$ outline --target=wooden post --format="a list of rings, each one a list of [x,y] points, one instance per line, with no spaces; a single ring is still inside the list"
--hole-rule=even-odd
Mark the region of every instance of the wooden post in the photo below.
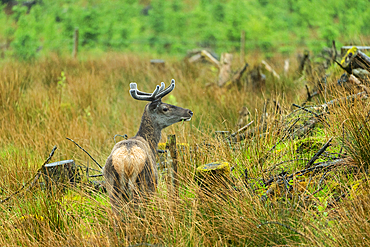
[[[178,189],[179,184],[177,170],[178,172],[177,165],[177,155],[176,140],[176,136],[174,135],[168,135],[167,138],[168,148],[170,152],[172,159],[172,170],[173,174],[171,183],[173,186],[172,185],[173,191],[173,195],[178,195],[178,193],[179,187]]]
[[[240,63],[243,64],[244,64],[245,60],[244,62],[245,56],[245,30],[242,30],[241,33],[241,37],[240,52]]]
[[[79,33],[79,29],[77,28],[75,28],[74,35],[74,45],[73,54],[73,58],[76,59],[77,57],[78,51],[78,47]]]

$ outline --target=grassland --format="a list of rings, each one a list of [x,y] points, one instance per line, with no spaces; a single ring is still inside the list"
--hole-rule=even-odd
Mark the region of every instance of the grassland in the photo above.
[[[161,178],[158,191],[149,202],[134,210],[124,206],[121,220],[116,219],[112,214],[107,195],[87,188],[85,179],[78,187],[50,194],[37,185],[0,204],[0,246],[240,246],[369,246],[369,202],[367,164],[369,129],[367,114],[369,107],[365,99],[341,103],[324,116],[327,124],[321,123],[308,135],[301,138],[283,138],[294,119],[307,120],[312,114],[298,111],[283,121],[293,110],[291,103],[301,104],[305,100],[306,94],[303,81],[296,80],[295,69],[298,65],[293,63],[289,74],[278,81],[267,73],[266,87],[257,89],[247,84],[243,90],[236,88],[226,89],[208,85],[218,74],[206,64],[188,64],[183,61],[167,59],[165,69],[157,69],[149,64],[150,57],[112,53],[100,58],[88,58],[81,61],[51,56],[32,63],[10,62],[0,65],[0,200],[13,193],[31,179],[46,159],[54,145],[58,147],[52,161],[74,159],[80,166],[93,165],[89,157],[66,138],[71,138],[85,148],[102,166],[114,144],[113,136],[117,134],[132,136],[137,132],[145,103],[133,100],[128,92],[130,82],[135,81],[143,91],[152,91],[157,84],[176,79],[176,89],[163,101],[191,109],[194,113],[193,121],[172,126],[163,132],[163,143],[168,134],[176,134],[178,142],[189,144],[189,150],[181,155],[179,162],[180,190],[179,197],[169,193],[165,175]],[[309,173],[292,180],[290,191],[281,190],[270,195],[266,192],[272,187],[261,183],[285,171],[290,174],[303,169],[308,161],[329,138],[333,139],[327,155],[342,155],[347,160],[345,164],[319,174]],[[264,105],[267,100],[280,102],[282,112],[267,118],[267,130],[231,146],[217,140],[213,133],[218,130],[236,130],[239,109],[246,105],[251,111],[251,119],[258,125],[264,112]],[[214,161],[225,161],[234,166],[232,183],[211,196],[203,191],[194,179],[196,166]],[[308,104],[319,105],[326,100],[349,94],[335,85],[341,70],[331,66],[325,93]],[[282,74],[282,57],[269,62]],[[311,143],[304,151],[298,152],[297,148]],[[248,170],[248,182],[244,176],[244,170]]]

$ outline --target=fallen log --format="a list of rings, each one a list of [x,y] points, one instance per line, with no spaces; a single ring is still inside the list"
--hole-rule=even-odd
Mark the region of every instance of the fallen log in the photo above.
[[[359,68],[364,69],[368,71],[370,71],[370,59],[367,55],[362,52],[355,46],[352,47],[352,48],[348,50],[344,57],[342,59],[340,63],[341,67],[350,74],[352,74],[354,69],[358,69]]]
[[[351,49],[354,46],[342,46],[341,49],[341,54],[339,55],[344,56],[347,52],[347,51]],[[365,51],[369,52],[370,50],[370,46],[356,46],[358,50]]]
[[[360,80],[353,75],[351,74],[349,77],[348,81],[360,88],[366,92],[366,94],[369,94],[370,93],[370,89],[362,83],[361,82]]]
[[[330,107],[328,106],[334,106],[339,104],[339,103],[348,101],[351,102],[355,99],[359,98],[366,99],[368,98],[367,94],[365,91],[344,97],[339,97],[341,98],[334,99],[326,103],[319,106],[314,106],[309,108],[311,109],[319,111],[326,110]]]
[[[231,68],[233,57],[233,55],[229,53],[223,53],[222,52],[220,61],[217,60],[211,53],[206,50],[201,50],[199,53],[199,51],[190,57],[188,60],[191,63],[198,61],[203,58],[207,61],[213,64],[219,71],[217,82],[218,87],[223,87],[227,85],[229,86],[235,84],[239,86],[241,85],[240,80],[242,76],[246,70],[248,66],[248,63],[244,63],[246,64],[239,70],[235,73],[233,74]]]
[[[336,160],[325,162],[319,163],[312,167],[307,168],[294,173],[287,178],[289,182],[289,180],[293,179],[294,176],[302,176],[307,173],[312,172],[318,171],[324,169],[330,168],[339,165],[346,164],[346,160],[344,159],[336,159]]]

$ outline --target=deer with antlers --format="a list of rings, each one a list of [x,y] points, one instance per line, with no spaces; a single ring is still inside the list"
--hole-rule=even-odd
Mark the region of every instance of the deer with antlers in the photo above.
[[[158,175],[156,160],[156,156],[158,144],[161,137],[161,130],[175,123],[183,121],[189,121],[193,115],[193,112],[187,109],[168,104],[162,102],[161,99],[172,91],[175,86],[175,80],[172,79],[170,86],[166,88],[162,81],[161,86],[157,86],[153,93],[147,93],[139,91],[136,83],[130,83],[130,93],[133,98],[137,100],[149,101],[144,110],[139,130],[135,136],[129,139],[116,143],[103,168],[103,174],[107,184],[107,188],[112,206],[116,212],[121,200],[129,201],[140,196],[145,196],[155,191],[157,185]]]

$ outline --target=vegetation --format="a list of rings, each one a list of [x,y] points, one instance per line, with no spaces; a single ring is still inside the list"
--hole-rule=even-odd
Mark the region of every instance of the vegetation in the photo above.
[[[0,184],[1,200],[16,191],[32,177],[48,156],[53,146],[58,145],[52,161],[74,159],[79,166],[92,165],[88,156],[66,138],[71,138],[84,147],[102,166],[114,144],[113,136],[117,134],[133,136],[136,132],[145,103],[132,100],[128,92],[129,82],[136,81],[144,91],[150,91],[156,83],[176,78],[177,87],[167,99],[194,111],[192,122],[171,126],[163,132],[163,143],[168,134],[176,134],[179,143],[188,143],[189,149],[181,154],[179,162],[180,192],[178,197],[169,192],[166,176],[162,174],[158,191],[149,202],[134,210],[128,206],[124,207],[121,220],[114,218],[106,193],[92,191],[85,178],[77,188],[50,193],[38,185],[0,204],[0,245],[5,246],[59,246],[64,245],[83,246],[132,245],[141,243],[146,245],[207,246],[223,245],[238,246],[292,245],[341,246],[368,245],[369,213],[368,175],[364,172],[368,165],[368,130],[367,114],[369,106],[366,101],[357,100],[351,104],[334,108],[326,118],[330,128],[323,122],[310,134],[302,138],[289,137],[282,141],[290,124],[276,128],[276,121],[291,112],[291,103],[303,103],[305,95],[303,82],[294,81],[297,64],[292,64],[292,72],[282,81],[267,74],[266,87],[253,91],[251,85],[247,84],[245,90],[205,87],[214,73],[207,64],[195,65],[169,60],[164,71],[147,65],[148,57],[110,53],[100,58],[80,61],[52,56],[32,63],[14,62],[3,64],[0,71],[0,114],[1,118],[0,133],[0,174],[3,178]],[[239,109],[244,105],[254,110],[251,117],[258,125],[266,99],[277,99],[281,105],[283,114],[273,116],[268,122],[266,135],[257,135],[231,146],[219,141],[214,135],[215,130],[235,130]],[[333,142],[326,155],[343,155],[347,152],[354,159],[325,173],[307,173],[292,180],[292,189],[288,194],[282,190],[270,194],[266,192],[274,185],[267,187],[261,182],[284,171],[290,174],[303,169],[307,162],[331,136]],[[218,193],[210,194],[202,189],[194,179],[197,166],[216,161],[226,161],[234,167],[231,186],[220,187]],[[332,74],[328,79],[327,100],[348,94],[336,87],[336,79],[341,72],[338,67],[330,67]],[[311,117],[310,113],[298,111],[300,119]],[[325,100],[319,96],[313,104],[320,105]],[[244,183],[244,170],[248,170],[248,183]],[[347,136],[343,138],[343,127]],[[327,159],[323,156],[317,162]]]
[[[302,246],[369,246],[370,213],[369,175],[370,132],[368,95],[346,99],[361,89],[353,87],[340,87],[337,81],[343,71],[336,65],[317,66],[318,58],[300,72],[293,51],[298,48],[317,52],[334,39],[340,44],[349,42],[363,44],[369,36],[370,11],[365,0],[347,1],[288,0],[276,2],[267,0],[237,1],[202,0],[140,1],[40,1],[29,10],[19,4],[8,10],[5,3],[0,15],[0,74],[0,177],[0,246]],[[135,207],[124,204],[120,218],[113,215],[107,194],[94,189],[90,180],[85,176],[86,166],[92,167],[90,173],[99,173],[99,169],[83,151],[66,138],[72,138],[103,166],[114,144],[126,134],[131,137],[137,132],[145,103],[133,100],[129,94],[129,83],[135,81],[143,91],[150,91],[162,81],[169,83],[173,77],[176,81],[176,89],[163,101],[193,110],[194,115],[191,121],[174,125],[164,130],[160,146],[164,149],[167,135],[175,133],[179,146],[179,195],[172,193],[167,172],[161,171],[158,189],[150,200]],[[196,47],[209,48],[217,52],[230,52],[234,54],[233,72],[243,67],[236,53],[240,49],[240,31],[245,29],[248,67],[239,85],[229,84],[222,89],[214,84],[219,72],[208,63],[189,63],[182,59],[187,51]],[[27,188],[55,145],[57,149],[50,162],[73,159],[83,173],[76,187],[69,186],[47,190],[42,176],[31,189]],[[237,131],[239,112],[243,106],[251,111],[246,123],[254,121],[244,133],[249,133],[246,138],[236,142],[225,142],[215,131]],[[258,86],[250,79],[251,71],[258,69],[263,57],[280,76],[280,80],[262,68],[267,80]],[[201,176],[199,166],[221,161],[225,170],[224,180],[219,181],[214,177]],[[80,31],[80,53],[77,59],[70,58],[75,27]],[[149,60],[159,54],[167,59],[164,68],[150,64]],[[311,91],[319,90],[320,94],[307,100],[306,84]],[[286,58],[290,61],[289,72],[283,72]],[[313,159],[324,147],[326,152]],[[330,99],[342,99],[330,104]],[[307,111],[297,108],[304,105]]]
[[[246,50],[251,51],[258,49],[268,56],[276,52],[290,54],[295,51],[296,47],[307,48],[312,51],[318,51],[334,40],[343,44],[353,43],[362,44],[370,34],[370,11],[366,0],[349,1],[289,0],[278,1],[262,0],[243,1],[233,0],[224,1],[218,0],[180,0],[162,1],[158,0],[146,1],[103,1],[99,0],[87,1],[58,1],[40,1],[28,11],[27,7],[20,5],[15,6],[9,10],[3,5],[6,11],[0,11],[0,43],[7,47],[5,55],[24,59],[30,59],[53,52],[59,54],[70,54],[73,46],[73,34],[75,28],[79,28],[80,37],[79,42],[81,51],[100,54],[106,51],[120,51],[183,55],[190,49],[202,47],[209,48],[218,52],[231,52],[240,50],[241,29],[246,31]]]

